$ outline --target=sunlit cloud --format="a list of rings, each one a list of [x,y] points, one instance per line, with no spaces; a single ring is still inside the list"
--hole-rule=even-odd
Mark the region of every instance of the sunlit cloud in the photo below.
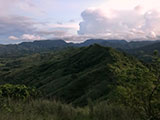
[[[145,39],[156,39],[158,38],[156,37],[160,35],[160,27],[159,29],[160,23],[160,12],[158,6],[158,5],[153,3],[153,5],[154,6],[150,7],[152,3],[156,1],[158,4],[159,2],[155,0],[152,1],[150,0],[147,3],[141,4],[145,1],[131,0],[121,0],[119,1],[111,0],[105,4],[109,6],[110,7],[106,8],[103,7],[99,8],[100,7],[94,8],[90,8],[83,11],[81,15],[83,20],[80,24],[80,28],[78,32],[79,35],[97,35],[106,36],[106,38],[127,39],[140,39],[138,38]],[[150,6],[149,5],[150,2]]]
[[[19,40],[19,38],[15,36],[9,36],[8,38],[11,40]]]

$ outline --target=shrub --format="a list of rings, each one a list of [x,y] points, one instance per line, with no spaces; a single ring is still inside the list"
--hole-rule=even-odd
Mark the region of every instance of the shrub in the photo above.
[[[0,97],[5,98],[9,98],[19,100],[21,99],[22,100],[32,99],[40,95],[40,92],[38,91],[34,88],[28,87],[24,85],[17,85],[7,84],[3,84],[5,85],[0,85]]]

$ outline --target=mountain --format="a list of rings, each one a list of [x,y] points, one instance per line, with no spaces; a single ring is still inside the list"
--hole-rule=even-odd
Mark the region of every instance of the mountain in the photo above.
[[[121,48],[128,44],[128,42],[124,40],[113,40],[115,39],[111,40],[97,39],[90,39],[88,40],[87,40],[79,44],[76,44],[80,47],[87,46],[95,44],[99,44],[103,46],[106,46],[116,48]]]
[[[91,39],[87,40],[81,43],[75,45],[80,47],[92,45],[96,43],[97,44],[108,47],[116,48],[125,49],[132,49],[139,48],[144,46],[151,45],[151,44],[159,42],[159,40],[155,41],[131,41],[129,42],[125,40],[113,39],[109,40],[99,39]]]
[[[64,40],[42,40],[44,41],[40,41],[28,42],[24,42],[18,45],[23,48],[24,47],[31,50],[33,49],[34,52],[34,50],[47,49],[54,49],[63,48],[71,44],[67,44]]]
[[[152,55],[155,49],[156,50],[160,52],[160,42],[156,42],[158,43],[151,44],[141,47],[134,49],[130,49],[129,52],[135,54],[146,53],[144,54]]]
[[[26,42],[24,42],[19,44],[1,45],[0,46],[0,56],[3,57],[14,57],[23,56],[27,54],[29,54],[43,52],[51,50],[56,50],[65,48],[73,44],[71,43],[69,43],[69,44],[62,40],[42,40],[42,41]]]
[[[160,54],[160,42],[155,42],[157,43],[150,44],[142,47],[131,49],[126,50],[127,53],[128,51],[128,53],[133,55],[142,60],[146,62],[151,62],[152,61],[152,57],[155,50],[157,50]]]
[[[127,49],[135,49],[149,45],[153,45],[152,44],[160,42],[159,40],[153,41],[148,41],[150,40],[146,41],[130,41],[128,45]]]
[[[129,57],[124,53],[118,51],[112,48],[106,47],[101,46],[97,44],[95,44],[88,47],[75,48],[67,49],[69,50],[64,52],[50,53],[52,52],[42,54],[38,54],[22,58],[18,58],[15,60],[6,62],[0,70],[0,82],[2,83],[23,84],[35,87],[44,92],[44,97],[52,97],[68,103],[72,103],[76,105],[83,105],[87,104],[87,99],[90,98],[95,101],[100,101],[104,100],[109,99],[112,94],[116,88],[119,82],[126,83],[124,82],[130,81],[131,83],[137,79],[141,82],[139,79],[142,75],[148,76],[152,76],[148,68],[143,65],[143,64],[133,57]],[[125,75],[125,79],[123,78]]]
[[[153,44],[153,43],[157,43],[159,41],[134,41],[128,42],[124,40],[112,40],[94,39],[90,39],[80,43],[67,43],[63,40],[45,40],[30,42],[24,42],[19,44],[7,45],[0,45],[0,57],[14,57],[23,56],[25,55],[37,53],[51,51],[55,50],[59,50],[64,49],[70,47],[82,47],[91,45],[95,44],[95,43],[103,46],[110,47],[118,49],[122,49],[125,50],[138,48]]]

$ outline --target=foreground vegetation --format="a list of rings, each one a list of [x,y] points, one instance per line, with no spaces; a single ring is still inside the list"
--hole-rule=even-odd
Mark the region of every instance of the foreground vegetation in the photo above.
[[[138,114],[135,114],[129,107],[125,107],[121,105],[112,105],[107,102],[95,103],[94,103],[90,100],[88,100],[88,105],[84,107],[73,107],[72,104],[64,104],[60,102],[56,102],[55,100],[45,100],[41,98],[42,99],[39,98],[40,92],[33,88],[25,86],[26,85],[16,85],[7,84],[3,85],[0,85],[0,120],[52,120],[108,120],[126,120],[124,119],[130,120],[134,120],[134,119],[138,120],[139,118]]]
[[[62,103],[50,100],[36,100],[28,102],[16,101],[10,100],[5,104],[1,105],[0,111],[0,120],[139,120],[140,118],[139,116],[134,113],[131,109],[121,106],[112,105],[108,105],[106,102],[94,104],[95,105],[90,104],[88,104],[90,105],[82,108],[78,107],[76,107],[76,108],[71,105],[62,104]]]

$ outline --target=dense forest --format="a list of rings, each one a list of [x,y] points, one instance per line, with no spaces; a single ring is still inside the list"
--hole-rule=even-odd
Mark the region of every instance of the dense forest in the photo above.
[[[160,48],[159,41],[128,42],[124,40],[88,40],[82,43],[77,44],[71,43],[67,43],[62,40],[53,41],[50,40],[46,41],[39,41],[22,43],[17,45],[0,45],[0,112],[0,120],[59,120],[160,120]]]

